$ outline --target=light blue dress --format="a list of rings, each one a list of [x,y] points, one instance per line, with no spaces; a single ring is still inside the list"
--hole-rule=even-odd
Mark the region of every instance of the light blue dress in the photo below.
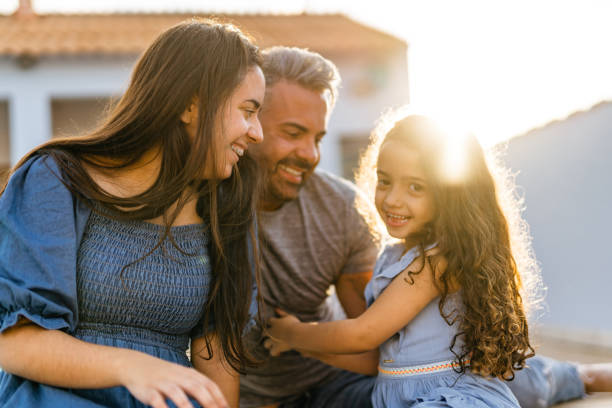
[[[459,374],[451,369],[431,371],[431,366],[438,367],[453,361],[455,357],[449,348],[456,331],[456,326],[449,326],[439,313],[438,297],[428,305],[406,326],[380,346],[379,373],[377,377],[372,396],[373,407],[446,407],[459,408],[472,407],[519,408],[519,404],[503,380],[486,378],[469,373]],[[369,306],[399,273],[406,269],[417,255],[416,247],[406,252],[403,244],[394,244],[386,247],[377,262],[372,279],[365,289],[366,300]],[[448,297],[445,307],[445,313],[461,307],[460,292]],[[458,340],[455,350],[460,350],[462,344]]]
[[[93,211],[71,193],[58,178],[59,170],[54,160],[47,156],[32,158],[14,174],[0,200],[0,332],[12,327],[21,315],[47,329],[61,330],[79,339],[97,344],[137,350],[183,366],[191,366],[186,353],[190,339],[201,335],[209,284],[212,278],[208,254],[208,232],[203,224],[172,227],[172,235],[181,252],[167,240],[149,255],[145,256],[158,242],[165,227],[139,221],[118,221]],[[123,387],[100,389],[68,389],[49,386],[0,372],[0,407],[144,407]],[[44,359],[45,349],[39,355]]]

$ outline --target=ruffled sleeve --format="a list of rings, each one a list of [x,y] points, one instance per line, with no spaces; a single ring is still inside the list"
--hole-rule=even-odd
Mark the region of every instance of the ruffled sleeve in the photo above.
[[[78,247],[90,211],[80,200],[76,200],[60,179],[60,171],[54,160],[48,156],[36,156],[28,161],[13,174],[0,200],[0,333],[16,324],[20,317],[24,317],[44,328],[74,331],[77,321],[76,262]]]
[[[374,270],[373,277],[366,287],[365,292],[366,303],[369,307],[374,301],[397,275],[403,271],[417,258],[419,251],[417,247],[413,247],[407,251],[403,243],[395,243],[386,246],[377,261]],[[426,251],[436,246],[436,243],[425,248]]]

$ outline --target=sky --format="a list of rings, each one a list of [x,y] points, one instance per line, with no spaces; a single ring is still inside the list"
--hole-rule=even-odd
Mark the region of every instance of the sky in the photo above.
[[[343,0],[286,0],[282,2],[266,0],[172,0],[31,0],[37,12],[181,11],[194,12],[294,13],[303,11],[315,13],[340,12],[362,22],[405,39],[409,44],[410,102],[420,110],[432,113],[460,131],[473,131],[484,145],[490,145],[581,110],[585,110],[604,100],[612,100],[612,1],[602,0],[402,0],[351,1]],[[18,0],[0,0],[0,13],[12,12]]]

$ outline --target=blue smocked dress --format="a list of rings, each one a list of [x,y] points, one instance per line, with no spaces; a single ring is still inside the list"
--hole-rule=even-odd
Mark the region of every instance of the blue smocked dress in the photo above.
[[[485,378],[471,373],[457,374],[452,368],[452,363],[455,357],[449,349],[456,330],[456,326],[449,326],[442,317],[439,311],[437,298],[428,305],[406,326],[380,346],[379,370],[372,396],[373,407],[442,407],[463,408],[467,407],[488,408],[519,408],[519,404],[508,387],[502,380]],[[406,252],[403,243],[387,246],[376,263],[373,277],[365,291],[366,300],[369,306],[399,273],[406,269],[417,255],[416,247]],[[461,307],[460,292],[450,296],[445,306],[445,313]],[[457,340],[456,349],[460,349],[461,343]]]
[[[59,170],[53,159],[43,156],[31,159],[14,174],[0,200],[0,332],[12,327],[21,315],[46,329],[62,330],[75,337],[91,343],[137,350],[185,366],[191,366],[186,353],[190,339],[203,333],[203,318],[211,274],[207,248],[208,237],[206,228],[200,224],[172,227],[172,235],[176,243],[185,253],[178,250],[167,240],[150,255],[145,256],[159,241],[164,227],[140,221],[118,221],[92,211],[66,188],[58,178]],[[0,376],[0,407],[143,407],[124,387],[101,389],[66,389],[44,385],[2,372]],[[41,349],[41,359],[46,352]]]

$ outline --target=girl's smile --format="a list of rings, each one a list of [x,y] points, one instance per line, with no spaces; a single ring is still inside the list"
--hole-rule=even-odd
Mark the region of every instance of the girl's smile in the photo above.
[[[393,226],[396,227],[400,227],[406,224],[411,217],[392,213],[390,212],[386,212],[385,215],[388,224]]]

